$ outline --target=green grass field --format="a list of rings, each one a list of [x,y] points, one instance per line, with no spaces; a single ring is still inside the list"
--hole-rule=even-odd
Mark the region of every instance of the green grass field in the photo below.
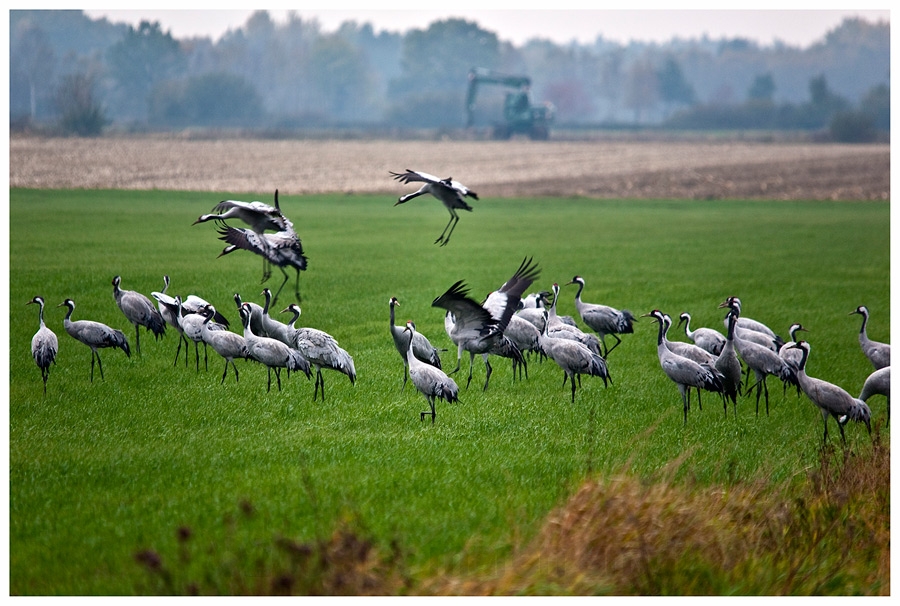
[[[241,193],[12,190],[10,196],[9,584],[12,595],[129,594],[160,591],[134,556],[147,549],[159,554],[172,569],[180,558],[178,582],[198,582],[203,591],[249,592],[236,569],[268,570],[272,542],[281,537],[303,542],[327,537],[347,523],[387,553],[394,544],[408,573],[425,578],[439,570],[462,574],[501,566],[587,478],[624,473],[648,479],[682,457],[676,478],[710,486],[762,481],[779,485],[800,482],[819,459],[823,423],[816,407],[770,380],[770,414],[756,417],[754,399],[740,399],[737,418],[709,393],[683,426],[679,392],[663,374],[656,358],[656,325],[644,317],[608,359],[613,385],[585,379],[573,405],[556,364],[531,360],[526,381],[514,382],[508,360],[495,360],[490,387],[483,393],[484,364],[476,357],[472,386],[465,390],[469,355],[463,357],[459,404],[438,403],[436,424],[419,422],[427,403],[411,384],[401,393],[402,364],[388,333],[389,297],[400,299],[398,323],[410,318],[440,348],[446,371],[455,367],[455,350],[443,330],[443,313],[430,302],[461,278],[478,298],[499,287],[528,255],[542,267],[535,291],[583,275],[586,300],[643,313],[658,307],[674,317],[688,310],[696,327],[724,328],[719,303],[732,294],[743,299],[743,315],[763,321],[785,336],[792,321],[805,324],[812,349],[807,371],[857,394],[871,368],[856,342],[861,317],[847,315],[862,303],[870,308],[869,337],[889,342],[889,203],[690,201],[603,201],[572,199],[483,200],[462,217],[448,246],[432,245],[449,217],[437,201],[425,198],[395,209],[391,196],[282,196],[281,206],[301,235],[310,266],[300,277],[303,313],[298,324],[327,330],[354,356],[358,377],[355,387],[342,374],[326,373],[326,400],[313,402],[313,383],[296,374],[267,394],[265,367],[239,360],[240,380],[220,383],[223,361],[210,349],[208,368],[173,363],[178,340],[171,329],[159,342],[143,331],[140,355],[102,349],[105,379],[89,382],[90,350],[64,333],[62,300],[72,298],[77,306],[72,319],[94,319],[124,330],[134,351],[134,331],[114,303],[111,280],[121,274],[123,287],[149,295],[171,276],[170,294],[204,296],[241,329],[232,296],[262,303],[261,259],[242,251],[223,257],[213,224],[190,225],[222,198],[270,201],[270,195]],[[38,326],[38,306],[24,304],[37,294],[47,299],[45,318],[61,345],[45,396],[28,346]],[[847,445],[862,456],[873,443],[861,424],[847,425]],[[575,286],[562,286],[559,313],[574,314]],[[884,397],[870,402],[877,425],[885,421]],[[293,271],[275,311],[292,301]],[[831,420],[830,440],[839,446],[839,432]],[[266,285],[275,290],[281,279],[277,270]]]

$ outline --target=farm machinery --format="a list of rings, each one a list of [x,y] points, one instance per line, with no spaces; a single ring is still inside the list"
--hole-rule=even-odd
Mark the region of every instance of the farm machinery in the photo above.
[[[495,139],[508,139],[514,134],[524,134],[535,140],[546,140],[549,136],[549,126],[554,117],[555,109],[551,102],[546,102],[540,105],[532,105],[530,93],[531,79],[523,75],[507,75],[483,68],[471,68],[468,74],[468,88],[466,98],[466,128],[473,127],[475,103],[479,87],[486,84],[497,85],[513,89],[506,93],[503,108],[503,122],[494,123],[492,135]]]

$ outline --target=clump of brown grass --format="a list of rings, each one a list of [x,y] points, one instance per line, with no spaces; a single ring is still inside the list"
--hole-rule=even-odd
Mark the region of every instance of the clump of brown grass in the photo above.
[[[671,470],[650,482],[624,474],[586,482],[567,503],[551,514],[536,538],[507,565],[489,578],[462,578],[446,575],[423,585],[427,592],[462,595],[557,594],[674,595],[814,595],[889,594],[890,551],[889,512],[890,454],[876,431],[871,451],[862,456],[846,450],[822,449],[819,466],[811,472],[802,487],[770,487],[763,483],[708,487],[673,483]]]
[[[394,595],[403,593],[410,581],[403,574],[402,558],[396,545],[391,545],[387,553],[354,529],[352,521],[348,519],[340,522],[329,537],[307,542],[279,536],[260,550],[244,547],[233,548],[229,545],[198,550],[189,545],[194,533],[185,527],[178,528],[179,555],[176,566],[167,565],[161,555],[152,549],[140,550],[134,558],[150,575],[152,586],[148,592],[167,595],[330,595],[341,596]],[[245,517],[252,517],[252,506],[245,501],[240,507]],[[191,570],[200,572],[197,578],[190,577]],[[234,520],[229,515],[225,521],[230,525]]]

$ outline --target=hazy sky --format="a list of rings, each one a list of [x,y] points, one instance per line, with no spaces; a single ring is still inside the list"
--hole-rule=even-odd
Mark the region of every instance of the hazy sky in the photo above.
[[[411,28],[424,28],[434,21],[454,17],[475,21],[482,27],[498,34],[500,39],[519,45],[531,38],[544,37],[563,44],[574,40],[585,43],[593,42],[599,34],[605,39],[620,42],[632,41],[663,42],[675,37],[698,38],[706,34],[712,38],[729,37],[746,37],[767,45],[777,40],[792,45],[806,46],[818,40],[848,16],[857,15],[871,21],[889,21],[890,10],[751,10],[745,9],[727,10],[695,9],[589,10],[564,8],[573,5],[571,1],[552,4],[563,8],[556,10],[534,9],[512,10],[467,8],[471,6],[491,6],[497,3],[457,0],[455,9],[430,9],[428,1],[415,4],[388,2],[382,6],[395,7],[377,10],[352,8],[358,3],[336,0],[328,5],[333,9],[290,9],[304,19],[317,19],[325,32],[331,32],[344,21],[370,22],[377,31],[385,30],[402,33]],[[178,38],[200,35],[217,39],[228,30],[242,27],[253,10],[224,9],[211,11],[186,9],[152,10],[135,9],[131,10],[85,10],[92,17],[106,16],[111,22],[126,22],[136,25],[143,19],[160,22],[163,29]],[[276,23],[285,22],[288,9],[267,9]],[[411,6],[425,6],[421,9],[407,8]]]

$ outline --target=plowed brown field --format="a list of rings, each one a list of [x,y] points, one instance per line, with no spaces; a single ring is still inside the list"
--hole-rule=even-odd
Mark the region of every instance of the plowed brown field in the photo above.
[[[887,200],[890,192],[890,157],[888,144],[853,145],[808,143],[621,141],[525,141],[263,140],[234,138],[209,140],[149,137],[88,139],[19,137],[10,138],[10,183],[11,187],[155,189],[250,193],[263,197],[276,188],[289,195],[327,192],[400,194],[409,189],[392,180],[388,172],[411,168],[462,181],[484,197],[543,196],[579,196],[611,198]]]

